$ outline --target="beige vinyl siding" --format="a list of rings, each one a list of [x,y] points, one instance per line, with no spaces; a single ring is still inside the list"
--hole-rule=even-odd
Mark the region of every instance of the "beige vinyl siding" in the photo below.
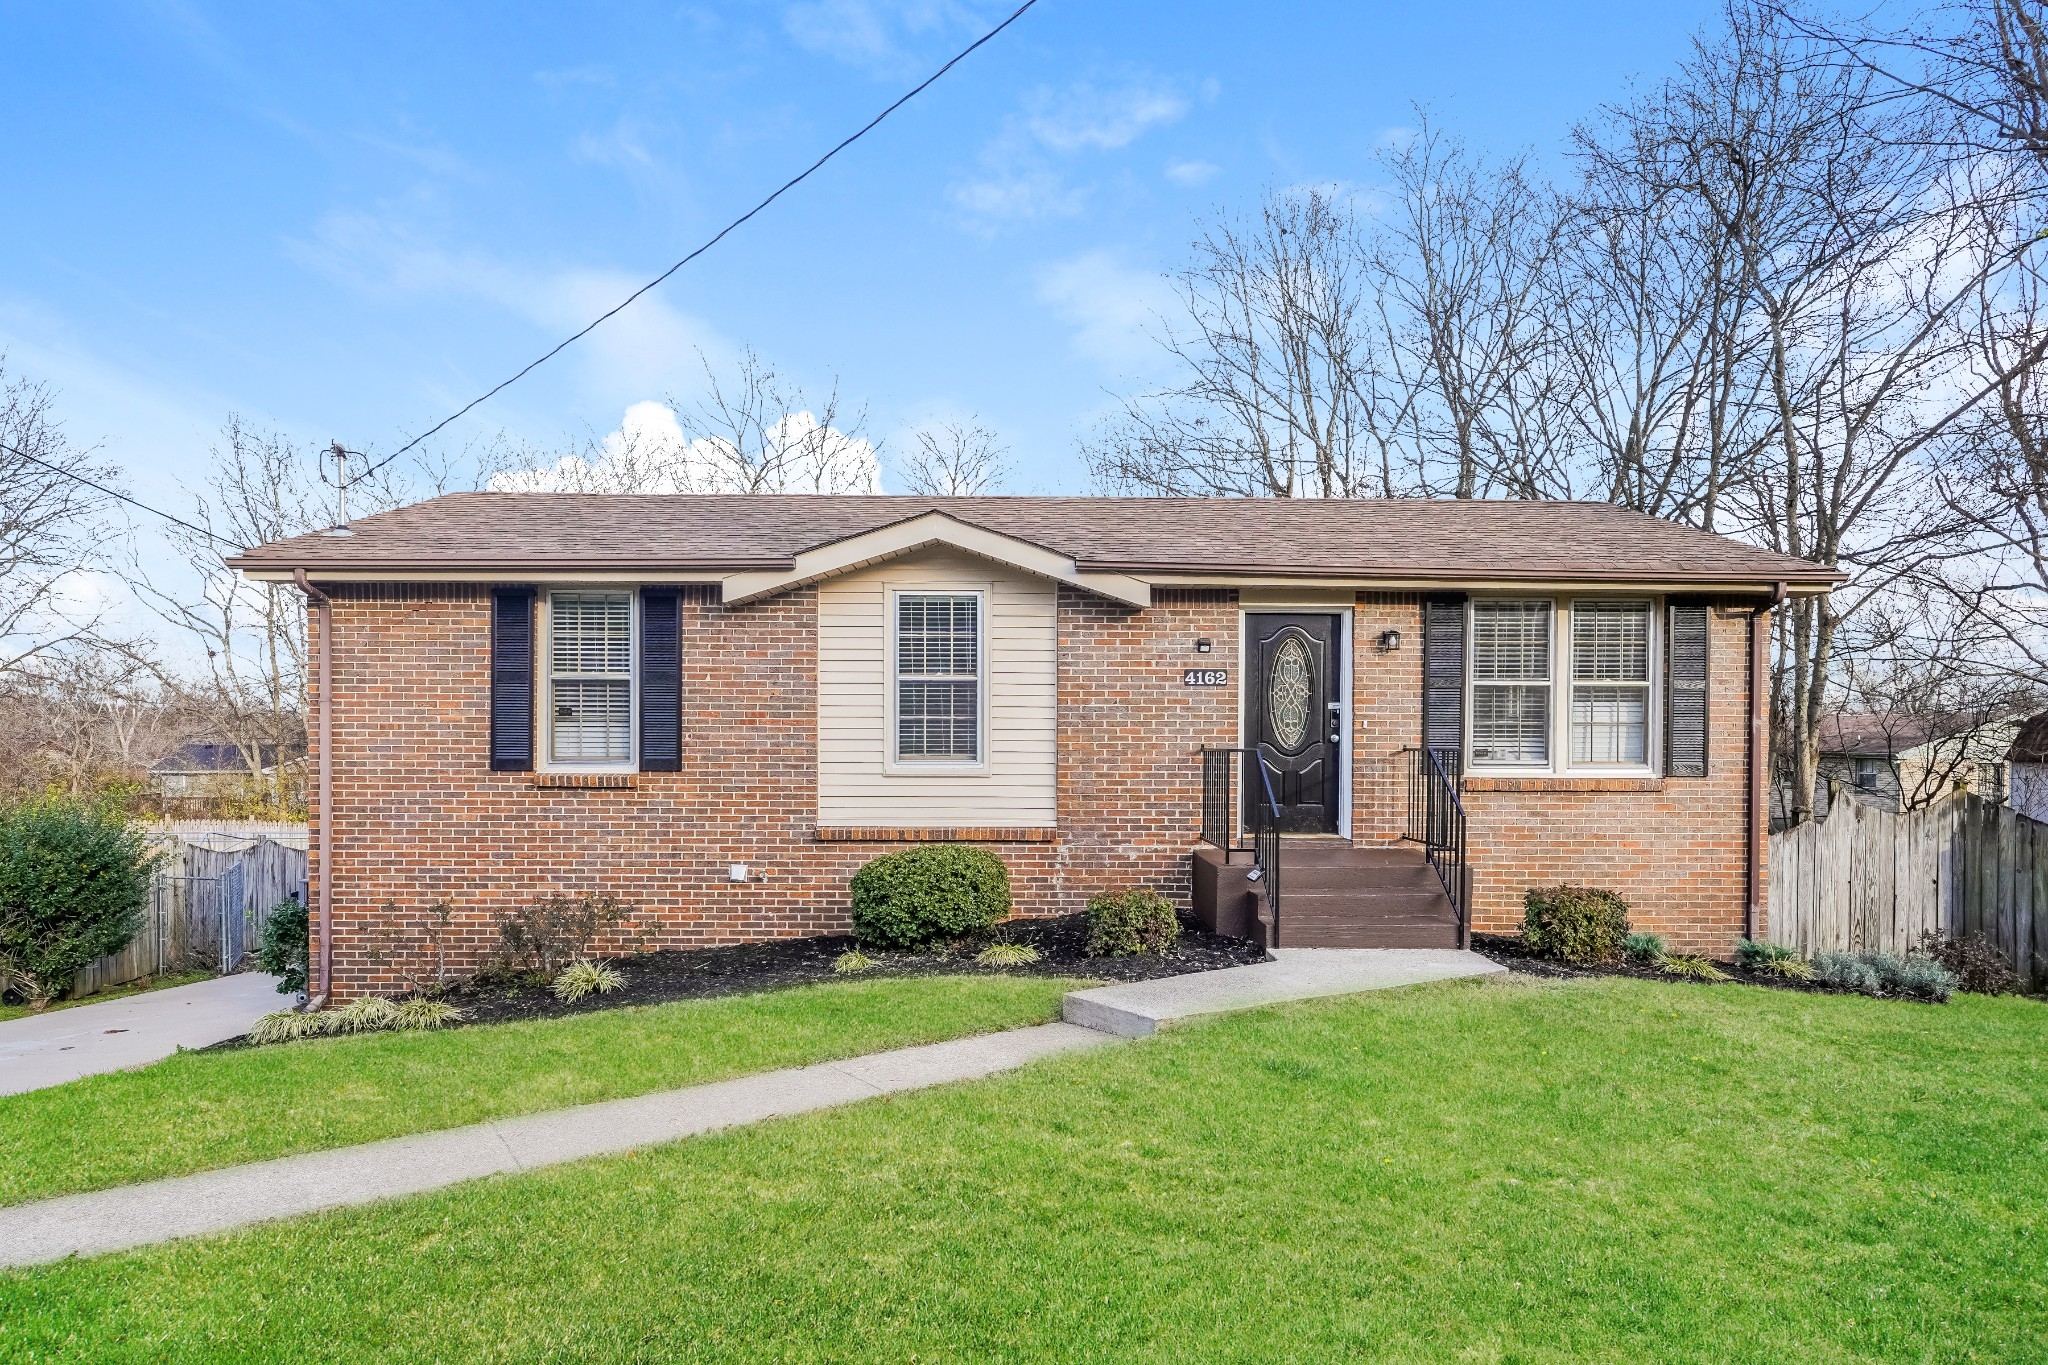
[[[1056,823],[1056,730],[1057,610],[1055,584],[960,552],[934,549],[854,571],[820,583],[818,681],[819,824],[830,826],[893,827],[940,826],[1050,827]],[[890,763],[890,594],[899,591],[978,591],[985,594],[984,764],[969,770],[918,772]]]

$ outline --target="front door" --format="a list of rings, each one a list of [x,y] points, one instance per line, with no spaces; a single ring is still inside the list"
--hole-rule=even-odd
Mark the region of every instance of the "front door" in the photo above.
[[[1283,833],[1333,833],[1337,831],[1341,716],[1338,706],[1342,682],[1339,618],[1332,615],[1297,613],[1247,614],[1246,720],[1251,745],[1255,747],[1280,809],[1279,827]],[[1265,799],[1255,770],[1248,770],[1248,801]]]

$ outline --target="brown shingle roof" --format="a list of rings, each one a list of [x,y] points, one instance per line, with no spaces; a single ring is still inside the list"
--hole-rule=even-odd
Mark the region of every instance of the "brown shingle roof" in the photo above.
[[[1826,584],[1840,577],[1819,566],[1602,503],[1494,501],[741,495],[602,495],[458,493],[354,521],[351,535],[313,534],[261,546],[232,562],[247,569],[486,573],[607,568],[712,572],[789,568],[798,552],[935,510],[976,526],[1038,544],[1074,559],[1082,571],[1381,578],[1411,580],[1510,579],[1581,581],[1691,579],[1716,582]]]

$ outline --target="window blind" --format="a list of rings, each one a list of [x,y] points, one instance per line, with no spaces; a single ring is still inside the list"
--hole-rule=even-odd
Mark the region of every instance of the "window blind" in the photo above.
[[[1650,691],[1650,606],[1640,602],[1577,602],[1571,608],[1571,762],[1579,765],[1640,765],[1648,762]]]
[[[623,763],[632,757],[631,695],[632,691],[632,595],[624,592],[571,592],[553,594],[550,599],[549,644],[550,674],[550,758],[561,763]]]
[[[899,761],[976,762],[980,757],[980,598],[970,594],[904,594],[897,598],[896,667],[896,754]]]
[[[1472,607],[1472,759],[1477,765],[1543,766],[1550,762],[1550,725],[1552,604],[1540,601],[1475,602]]]

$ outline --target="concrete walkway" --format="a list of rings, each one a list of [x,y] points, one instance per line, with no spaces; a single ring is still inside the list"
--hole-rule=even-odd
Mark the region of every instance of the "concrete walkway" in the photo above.
[[[1475,953],[1451,949],[1282,949],[1273,950],[1272,961],[1241,967],[1103,987],[1072,993],[1064,998],[1063,1016],[1068,1022],[1124,1037],[1147,1037],[1164,1024],[1183,1019],[1280,1003],[1502,972],[1506,969]]]
[[[276,977],[258,973],[244,973],[185,986],[141,993],[100,1004],[83,1004],[0,1023],[0,1096],[30,1091],[97,1074],[138,1067],[171,1055],[181,1047],[198,1048],[243,1034],[260,1015],[290,1006],[289,998],[276,993]]]
[[[1065,1000],[1065,1022],[915,1047],[647,1095],[376,1142],[0,1209],[0,1269],[118,1250],[442,1188],[466,1180],[610,1154],[740,1125],[1003,1072],[1041,1058],[1144,1035],[1175,1019],[1503,970],[1475,954],[1444,950],[1280,950],[1274,962],[1071,993]]]

